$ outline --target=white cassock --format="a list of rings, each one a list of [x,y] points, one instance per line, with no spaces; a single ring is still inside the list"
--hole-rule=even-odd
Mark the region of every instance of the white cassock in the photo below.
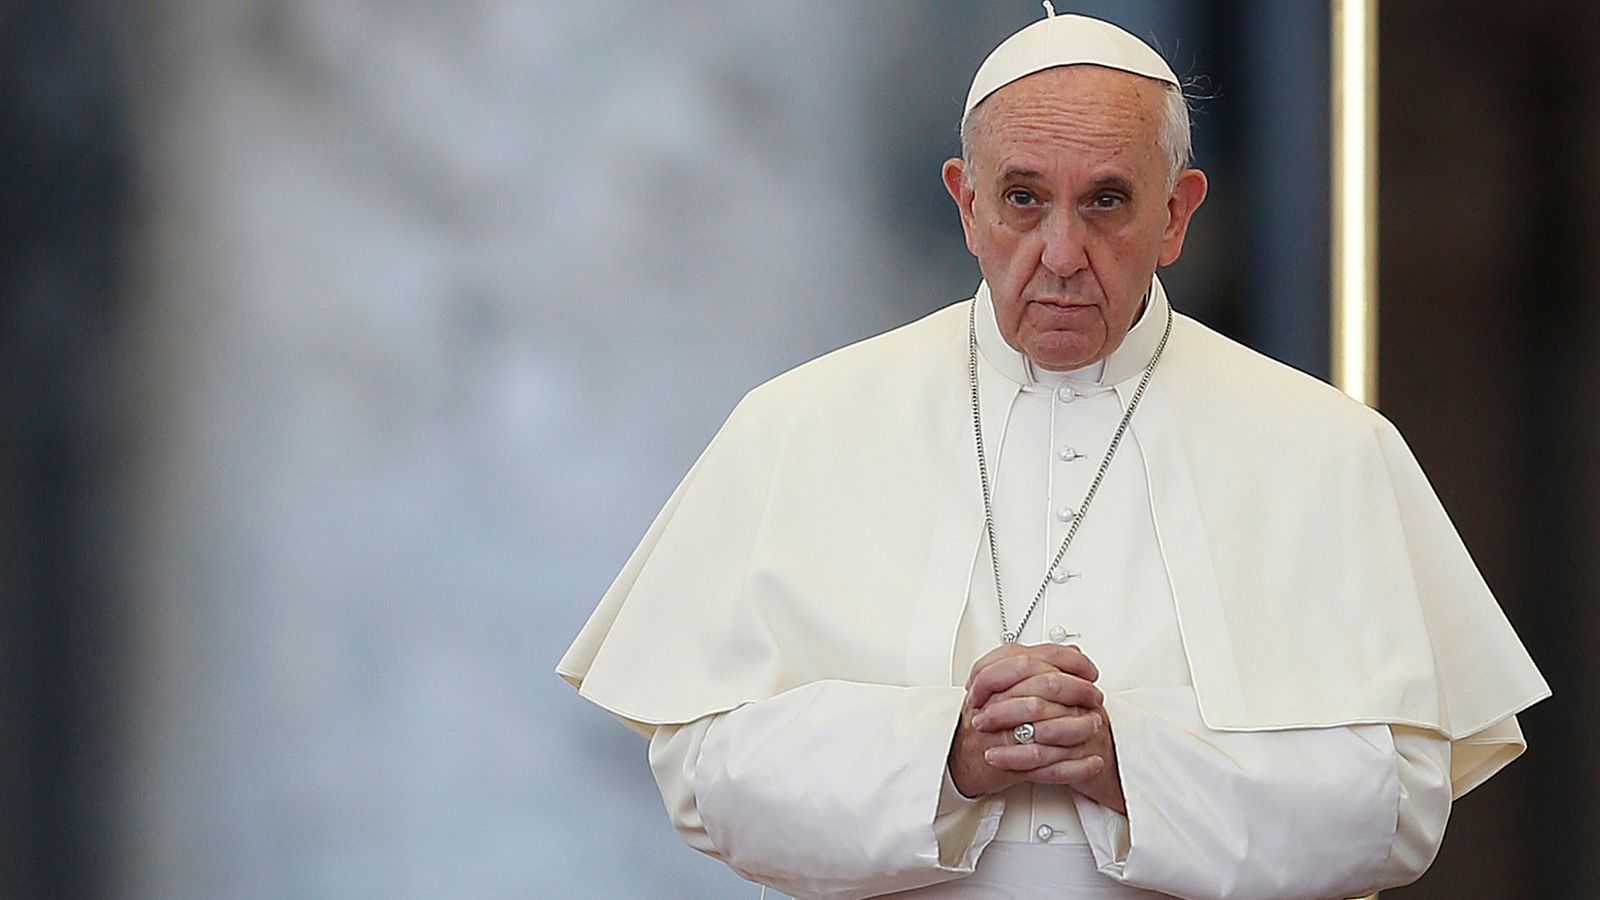
[[[857,897],[904,891],[919,897],[1339,897],[1411,881],[1433,860],[1451,803],[1524,749],[1514,714],[1548,694],[1398,435],[1382,418],[1323,384],[1251,352],[1182,316],[1105,481],[1021,640],[1077,643],[1099,667],[1128,811],[1125,817],[1059,786],[1019,785],[991,798],[967,799],[954,789],[944,766],[971,663],[997,644],[1002,628],[986,549],[966,378],[967,302],[798,368],[749,394],[675,493],[557,670],[592,699],[650,737],[650,760],[672,820],[685,841],[749,878],[800,896]],[[1036,371],[1000,337],[984,286],[976,297],[984,433],[995,478],[996,532],[1010,624],[1034,595],[1162,333],[1169,307],[1158,280],[1139,323],[1104,363],[1066,375]]]

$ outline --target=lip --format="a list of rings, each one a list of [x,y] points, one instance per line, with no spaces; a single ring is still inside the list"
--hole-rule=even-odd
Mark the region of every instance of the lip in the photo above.
[[[1031,300],[1030,303],[1046,307],[1052,310],[1067,312],[1072,311],[1094,309],[1094,304],[1081,303],[1061,302],[1045,299]]]

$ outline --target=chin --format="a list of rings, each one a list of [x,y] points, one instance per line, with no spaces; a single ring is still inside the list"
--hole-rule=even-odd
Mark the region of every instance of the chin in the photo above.
[[[1083,340],[1051,338],[1029,343],[1027,355],[1034,365],[1057,371],[1068,371],[1092,364],[1100,358],[1096,348],[1089,348]]]

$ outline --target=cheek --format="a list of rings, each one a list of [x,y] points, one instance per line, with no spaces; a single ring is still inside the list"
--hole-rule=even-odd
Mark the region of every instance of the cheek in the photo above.
[[[1012,266],[1030,261],[1037,262],[1042,246],[1042,240],[1037,229],[1027,227],[1027,223],[1016,223],[996,220],[989,231],[993,254]]]
[[[1025,281],[1028,251],[1026,236],[999,222],[989,222],[980,230],[977,255],[986,277],[993,281],[1008,282],[1017,278],[1020,271]]]
[[[1096,235],[1097,239],[1092,241],[1089,251],[1091,259],[1097,259],[1096,273],[1106,290],[1111,291],[1117,287],[1147,280],[1154,270],[1161,246],[1161,233],[1148,227],[1147,223],[1131,222],[1121,227],[1105,230]]]

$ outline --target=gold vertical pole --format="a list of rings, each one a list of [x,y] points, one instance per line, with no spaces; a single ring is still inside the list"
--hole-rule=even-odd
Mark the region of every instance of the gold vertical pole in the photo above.
[[[1331,209],[1332,213],[1331,280],[1331,367],[1333,383],[1352,397],[1370,406],[1376,405],[1377,393],[1377,0],[1332,0]]]
[[[1333,383],[1351,397],[1371,407],[1377,402],[1377,60],[1377,0],[1331,0],[1331,214],[1331,366]],[[1365,900],[1378,900],[1376,892]]]

